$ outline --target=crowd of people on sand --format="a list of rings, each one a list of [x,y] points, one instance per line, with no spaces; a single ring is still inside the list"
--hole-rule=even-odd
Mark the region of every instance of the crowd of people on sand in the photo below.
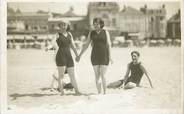
[[[145,74],[150,84],[151,88],[153,88],[153,86],[150,78],[146,70],[142,64],[139,60],[140,53],[137,51],[132,51],[131,54],[132,60],[127,66],[127,70],[125,75],[123,79],[110,83],[107,86],[106,81],[106,77],[105,77],[107,70],[109,64],[113,64],[113,62],[111,54],[111,44],[110,35],[108,31],[103,28],[104,26],[104,21],[100,18],[94,18],[93,21],[94,30],[91,30],[88,35],[86,40],[82,47],[82,48],[79,54],[77,51],[74,42],[72,34],[68,31],[70,31],[70,25],[68,21],[64,20],[62,20],[58,26],[60,30],[56,35],[56,36],[52,41],[55,53],[55,64],[56,62],[58,76],[53,75],[53,79],[51,85],[51,89],[52,91],[56,91],[60,93],[60,95],[64,95],[64,89],[70,88],[74,89],[75,93],[75,94],[79,95],[82,94],[79,89],[76,81],[74,69],[75,65],[74,64],[74,60],[71,53],[71,49],[74,52],[75,56],[75,61],[79,63],[81,58],[82,60],[82,56],[91,43],[92,47],[91,56],[91,61],[93,68],[95,77],[95,81],[98,94],[106,94],[107,88],[118,88],[131,89],[136,87],[140,87],[140,82],[143,75]],[[71,81],[71,83],[66,84],[64,81],[64,77],[67,73],[68,74]],[[53,85],[55,81],[58,85],[55,89]]]

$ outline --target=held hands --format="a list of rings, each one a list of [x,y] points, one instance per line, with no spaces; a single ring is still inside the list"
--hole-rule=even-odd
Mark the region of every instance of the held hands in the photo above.
[[[79,62],[81,57],[79,54],[77,57],[76,55],[75,61]]]

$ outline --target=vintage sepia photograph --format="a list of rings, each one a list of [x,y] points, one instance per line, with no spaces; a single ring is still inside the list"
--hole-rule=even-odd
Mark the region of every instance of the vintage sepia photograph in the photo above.
[[[136,114],[140,109],[142,114],[182,114],[182,83],[182,67],[181,38],[181,6],[180,1],[138,1],[134,2],[122,1],[74,1],[72,2],[7,2],[7,36],[6,38],[7,46],[7,108],[8,112],[13,114],[15,111],[30,112],[37,109],[38,113],[44,111],[50,113],[54,113],[58,112],[68,114],[106,114],[123,113]]]

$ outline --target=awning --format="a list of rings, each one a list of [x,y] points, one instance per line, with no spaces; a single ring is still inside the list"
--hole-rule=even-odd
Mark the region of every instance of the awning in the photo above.
[[[140,33],[130,33],[127,35],[132,36],[140,36]]]

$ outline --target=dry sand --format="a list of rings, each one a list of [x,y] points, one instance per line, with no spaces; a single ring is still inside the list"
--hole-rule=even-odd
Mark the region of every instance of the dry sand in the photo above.
[[[94,75],[92,67],[90,61],[90,48],[83,56],[80,62],[75,64],[76,68],[77,80],[79,87],[83,95],[79,96],[75,96],[73,91],[65,91],[66,95],[61,96],[46,89],[50,86],[51,80],[51,76],[55,70],[55,65],[53,61],[52,52],[45,52],[41,50],[8,50],[8,102],[10,109],[9,111],[12,113],[18,109],[22,111],[40,110],[49,112],[52,109],[51,113],[59,111],[65,113],[104,113],[108,114],[116,112],[119,113],[126,112],[130,114],[135,112],[144,110],[145,113],[150,114],[155,113],[166,114],[179,114],[181,106],[181,51],[179,47],[167,47],[162,48],[139,48],[135,50],[140,51],[141,55],[140,59],[144,64],[149,73],[153,83],[155,89],[151,89],[148,82],[144,76],[141,82],[142,88],[136,88],[131,90],[115,89],[107,89],[107,95],[97,95],[97,91],[95,86]],[[109,83],[118,80],[124,76],[126,69],[127,63],[131,60],[130,53],[135,48],[112,48],[112,56],[114,63],[109,66],[106,77],[107,83]]]

